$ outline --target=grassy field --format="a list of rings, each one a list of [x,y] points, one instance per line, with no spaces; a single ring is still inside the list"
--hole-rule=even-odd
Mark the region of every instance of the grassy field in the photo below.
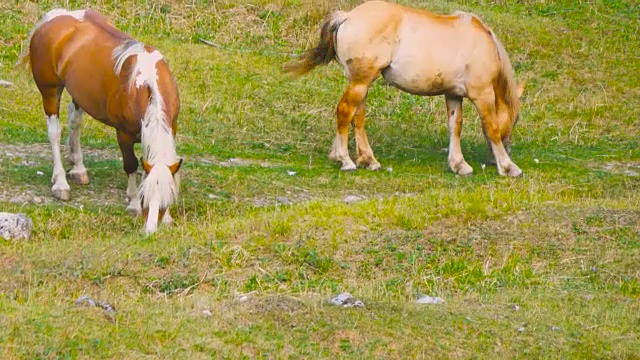
[[[519,80],[528,80],[521,117],[513,137],[513,159],[524,170],[523,178],[499,178],[494,166],[481,167],[487,151],[475,110],[466,102],[462,149],[476,175],[458,178],[448,170],[445,100],[411,96],[376,81],[368,95],[369,137],[384,171],[343,173],[326,157],[335,132],[335,107],[347,82],[336,63],[293,81],[279,71],[282,64],[317,41],[320,22],[329,10],[355,7],[356,1],[127,1],[86,3],[77,1],[4,1],[0,6],[0,78],[15,84],[0,91],[0,211],[29,213],[35,224],[33,237],[27,242],[0,241],[0,358],[366,358],[640,358],[640,46],[640,8],[634,0],[590,1],[440,0],[403,2],[442,13],[460,10],[478,13],[496,32],[509,52]],[[82,140],[91,184],[83,187],[72,184],[72,200],[62,204],[50,194],[51,157],[40,97],[27,69],[14,67],[29,31],[47,9],[63,6],[74,9],[88,6],[103,11],[123,30],[162,50],[182,91],[177,152],[185,157],[181,197],[174,211],[177,223],[149,237],[142,235],[142,220],[125,213],[125,178],[113,130],[87,117]],[[328,299],[344,290],[365,301],[366,308],[346,309],[328,304]],[[82,294],[115,306],[112,316],[98,308],[74,306]],[[423,294],[443,297],[444,305],[418,305],[415,299]],[[347,195],[361,196],[362,202],[345,203]],[[198,37],[215,42],[219,47],[202,45]]]

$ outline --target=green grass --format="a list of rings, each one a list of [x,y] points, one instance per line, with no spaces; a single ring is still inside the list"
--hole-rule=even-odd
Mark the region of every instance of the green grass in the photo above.
[[[45,11],[53,7],[84,8],[84,1],[0,3],[0,78],[16,84],[0,91],[0,211],[26,212],[36,225],[29,242],[0,242],[0,345],[2,358],[559,358],[637,358],[640,347],[640,177],[640,140],[639,27],[640,7],[633,1],[417,1],[410,4],[440,12],[463,10],[478,13],[497,33],[509,52],[519,80],[528,80],[521,117],[514,136],[513,157],[526,176],[516,179],[500,178],[493,167],[480,168],[487,151],[474,108],[466,101],[462,148],[476,175],[466,179],[449,173],[446,160],[447,136],[444,99],[414,97],[376,82],[368,95],[368,134],[379,162],[393,171],[343,173],[326,158],[335,127],[334,109],[346,82],[336,63],[293,81],[279,71],[281,65],[316,41],[322,16],[332,9],[353,7],[354,1],[314,2],[303,0],[235,2],[227,1],[102,2],[89,6],[103,11],[122,29],[163,51],[182,91],[177,152],[185,156],[181,197],[174,211],[177,223],[147,238],[141,233],[142,219],[130,217],[124,210],[125,179],[113,130],[87,117],[82,138],[91,185],[72,187],[72,200],[62,204],[50,196],[51,158],[39,96],[28,71],[14,66],[28,32]],[[367,303],[364,309],[340,309],[327,304],[329,297],[346,290]],[[112,304],[117,312],[113,318],[97,308],[73,306],[81,294]],[[443,305],[419,305],[414,302],[422,293],[446,299]],[[344,204],[345,195],[362,195],[363,202]],[[198,37],[216,42],[221,48],[202,46]],[[287,197],[293,205],[280,205],[276,197]]]

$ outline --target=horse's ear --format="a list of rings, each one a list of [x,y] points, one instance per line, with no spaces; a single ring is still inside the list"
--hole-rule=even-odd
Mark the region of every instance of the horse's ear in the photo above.
[[[181,157],[178,162],[174,163],[173,165],[169,166],[169,169],[172,175],[175,175],[178,171],[180,168],[182,164],[184,159]]]
[[[522,81],[517,87],[517,93],[519,99],[522,95],[523,94],[526,83],[526,81]]]
[[[154,166],[147,163],[141,156],[140,161],[142,164],[145,174],[147,174],[148,175],[151,171],[153,167]]]

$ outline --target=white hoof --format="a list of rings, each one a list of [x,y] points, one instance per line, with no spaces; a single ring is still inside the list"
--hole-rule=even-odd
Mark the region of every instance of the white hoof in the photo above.
[[[67,201],[71,199],[70,191],[70,187],[67,185],[57,185],[57,184],[52,187],[52,192],[54,197],[58,199],[63,201]]]
[[[132,215],[134,216],[138,216],[142,214],[142,210],[140,205],[138,203],[138,205],[130,203],[126,208],[126,211]]]
[[[372,163],[371,162],[367,168],[372,171],[377,171],[381,169],[381,164],[376,161]]]
[[[519,177],[523,175],[522,171],[519,167],[512,163],[505,169],[501,168],[498,164],[499,175],[503,176],[514,177]]]
[[[86,185],[90,183],[90,182],[87,171],[85,170],[72,170],[68,173],[72,181],[77,184],[82,185]]]
[[[354,171],[358,168],[356,166],[353,162],[349,162],[351,163],[343,164],[340,170],[344,172],[347,172]]]
[[[164,215],[162,219],[162,223],[168,225],[173,223],[174,221],[174,220],[171,216],[168,210],[167,210]]]
[[[450,163],[450,167],[453,172],[458,175],[463,176],[469,176],[473,175],[473,168],[467,163],[464,160],[455,164]]]
[[[510,168],[508,173],[506,174],[510,177],[521,177],[523,174],[522,170],[514,164],[510,167]]]

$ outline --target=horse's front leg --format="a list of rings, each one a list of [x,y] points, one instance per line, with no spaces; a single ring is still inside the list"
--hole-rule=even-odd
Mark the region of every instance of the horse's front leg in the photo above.
[[[462,99],[461,97],[445,95],[448,118],[448,126],[450,138],[449,141],[448,162],[451,169],[456,174],[465,176],[473,174],[473,169],[465,160],[461,150],[461,142],[460,140],[462,124]]]
[[[517,177],[522,175],[522,171],[511,159],[506,148],[502,141],[503,135],[500,130],[500,126],[495,104],[495,94],[491,88],[474,99],[473,101],[482,120],[485,133],[490,147],[495,157],[498,173],[503,176]]]
[[[117,130],[117,137],[122,154],[123,160],[123,168],[128,177],[128,184],[126,192],[128,203],[126,210],[134,215],[138,215],[142,213],[141,202],[138,192],[137,177],[138,161],[135,155],[134,150],[135,138],[124,132]]]
[[[80,137],[84,111],[72,101],[69,105],[68,110],[68,121],[69,133],[68,138],[69,154],[67,159],[72,166],[72,168],[69,173],[71,179],[76,183],[84,186],[90,182],[87,171],[83,163],[83,156],[80,144]]]

